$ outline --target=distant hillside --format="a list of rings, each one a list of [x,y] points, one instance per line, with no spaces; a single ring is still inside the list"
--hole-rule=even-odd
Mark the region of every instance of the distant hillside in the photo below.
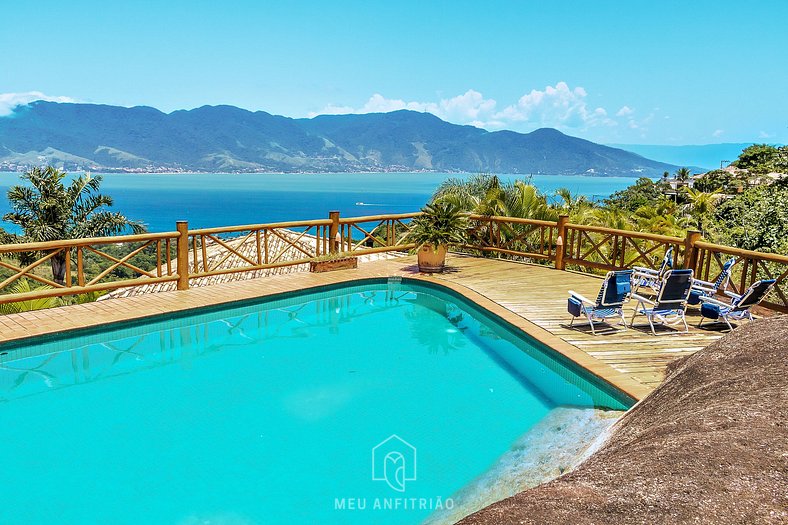
[[[668,145],[648,145],[612,144],[611,146],[630,151],[649,158],[656,159],[667,163],[690,167],[695,166],[701,167],[706,170],[719,169],[721,161],[734,161],[743,150],[754,143],[721,143],[718,144],[672,146]]]
[[[69,169],[144,171],[174,170],[229,172],[279,171],[286,172],[409,171],[425,170],[440,171],[653,176],[677,169],[674,165],[653,161],[633,153],[565,135],[554,129],[540,129],[526,135],[509,131],[490,132],[475,127],[450,124],[430,114],[407,111],[359,115],[324,115],[309,119],[292,119],[260,111],[252,112],[230,106],[209,106],[166,114],[150,107],[129,108],[87,104],[64,104],[39,101],[15,109],[10,116],[0,118],[0,169],[11,169],[48,162]]]

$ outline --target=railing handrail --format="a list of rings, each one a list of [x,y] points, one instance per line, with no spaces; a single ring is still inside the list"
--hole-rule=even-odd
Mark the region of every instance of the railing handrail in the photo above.
[[[772,253],[749,250],[710,243],[703,241],[697,241],[695,244],[695,248],[715,251],[731,255],[735,255],[743,258],[758,259],[774,262],[788,264],[788,256]]]
[[[177,238],[180,234],[176,231],[171,232],[149,233],[141,234],[88,238],[80,238],[61,240],[24,243],[13,243],[0,245],[0,254],[9,253],[50,250],[63,248],[80,247],[103,244],[118,244],[128,242],[139,242],[152,241]]]
[[[489,220],[497,222],[506,222],[518,224],[523,224],[552,227],[558,227],[558,221],[552,221],[533,219],[510,217],[489,215],[470,214],[468,217],[473,220]]]
[[[418,217],[422,212],[372,215],[342,218],[336,210],[326,219],[291,221],[191,229],[185,221],[178,222],[176,231],[0,245],[0,256],[26,252],[44,253],[34,263],[17,266],[1,259],[0,267],[16,273],[2,281],[3,288],[18,279],[27,277],[54,287],[21,294],[0,294],[0,303],[175,281],[179,290],[189,289],[189,279],[247,272],[307,263],[324,254],[348,251],[358,255],[415,249],[414,243],[402,244],[401,232],[408,227],[407,219]],[[563,215],[556,221],[490,215],[468,214],[469,219],[481,225],[471,229],[482,235],[461,248],[502,256],[554,262],[555,269],[563,270],[569,264],[597,270],[619,269],[642,264],[652,266],[669,246],[678,246],[676,257],[681,256],[684,267],[709,274],[712,254],[727,254],[741,257],[745,262],[740,284],[755,280],[759,271],[770,275],[766,262],[788,265],[788,256],[743,249],[701,241],[699,232],[689,230],[684,238],[601,226],[570,223],[568,216]],[[56,282],[33,271],[57,255],[65,266],[66,275]],[[110,261],[111,265],[90,280],[86,279],[84,254]],[[157,268],[148,272],[128,260],[144,250],[155,251]],[[142,243],[123,257],[97,251],[95,245],[118,245],[124,243]],[[136,272],[141,277],[101,282],[117,267]],[[768,305],[772,309],[788,311],[788,301],[784,292],[777,290],[782,302]],[[240,233],[241,244],[231,246],[220,234]],[[227,254],[209,257],[213,241],[227,250]],[[508,231],[501,227],[506,224],[533,226],[530,232],[525,228]],[[295,253],[295,257],[282,258],[290,247]],[[786,281],[788,273],[781,270],[779,281]],[[282,245],[270,250],[272,239]],[[71,269],[76,262],[76,284]],[[280,230],[292,230],[292,238]],[[240,246],[253,243],[246,251]],[[174,260],[171,248],[176,250]]]
[[[584,231],[619,235],[623,235],[670,244],[680,244],[684,242],[684,238],[654,234],[646,232],[641,232],[630,230],[617,229],[590,225],[584,225],[573,223],[567,223],[567,228]]]
[[[333,222],[329,219],[314,219],[316,220],[292,221],[244,225],[221,227],[216,227],[193,229],[189,229],[189,235],[209,235],[223,233],[234,233],[246,231],[252,231],[270,229],[284,229],[302,226],[310,227],[313,226],[329,226]]]
[[[411,212],[413,213],[391,214],[374,215],[343,218],[339,218],[339,224],[347,224],[371,222],[386,220],[396,220],[412,218],[416,217],[422,214],[424,212]]]

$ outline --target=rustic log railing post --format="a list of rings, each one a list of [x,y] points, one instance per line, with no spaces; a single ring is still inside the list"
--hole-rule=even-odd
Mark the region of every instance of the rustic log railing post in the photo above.
[[[560,215],[557,225],[556,254],[555,252],[555,268],[559,270],[565,270],[564,256],[565,254],[565,242],[567,231],[566,225],[569,221],[569,215]]]
[[[332,222],[329,229],[329,241],[330,253],[337,253],[341,239],[339,232],[339,227],[340,211],[329,211],[329,218]]]
[[[177,241],[177,272],[178,276],[177,287],[178,290],[185,290],[189,289],[189,268],[188,221],[176,221],[176,227],[179,234]]]
[[[697,250],[695,246],[695,243],[700,240],[702,235],[701,232],[694,230],[688,230],[686,234],[685,241],[683,267],[685,269],[696,269],[697,263]]]

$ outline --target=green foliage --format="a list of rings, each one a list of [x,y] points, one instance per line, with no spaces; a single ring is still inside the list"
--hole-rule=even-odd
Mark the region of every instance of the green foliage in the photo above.
[[[470,213],[491,216],[506,216],[544,220],[555,220],[559,213],[550,207],[545,196],[540,193],[536,187],[525,181],[519,180],[512,183],[503,183],[497,176],[489,174],[478,174],[466,180],[451,178],[444,181],[438,188],[433,196],[433,202],[446,202],[457,208]]]
[[[20,301],[10,303],[0,304],[0,315],[4,315],[46,309],[61,306],[76,304],[83,304],[95,301],[107,292],[102,291],[98,291],[63,297],[51,297]],[[51,289],[51,287],[43,284],[33,284],[27,279],[21,278],[8,287],[5,293],[14,294],[19,294]]]
[[[737,160],[732,164],[741,169],[746,169],[753,173],[762,174],[777,171],[777,164],[779,164],[782,156],[780,151],[777,147],[766,144],[755,144],[744,149]],[[786,149],[784,146],[782,149],[784,154]]]
[[[709,193],[704,192],[694,188],[685,188],[686,201],[685,210],[690,224],[700,231],[703,235],[708,234],[707,227],[712,218],[711,215],[719,200],[720,194],[719,190]]]
[[[615,207],[630,211],[634,211],[644,206],[646,206],[662,198],[664,189],[666,188],[666,182],[662,181],[655,183],[651,179],[643,177],[638,179],[634,184],[624,189],[613,193],[604,203],[609,207]]]
[[[691,175],[691,171],[687,168],[685,167],[681,167],[683,168],[678,169],[675,174],[675,178],[677,181],[684,182],[688,181]]]
[[[735,194],[740,192],[747,187],[750,177],[746,174],[734,174],[728,171],[722,170],[714,170],[704,174],[702,178],[696,179],[693,188],[705,192],[713,192],[718,190],[727,194]]]
[[[661,196],[656,200],[642,206],[634,212],[634,217],[637,230],[664,235],[683,236],[687,228],[687,218],[681,212],[681,207],[673,200]]]
[[[418,245],[447,246],[464,242],[464,234],[468,224],[467,215],[458,207],[450,202],[442,201],[435,201],[422,209],[423,214],[413,219],[410,230],[403,237],[403,243],[414,243]]]
[[[22,229],[23,234],[15,238],[16,242],[40,242],[88,237],[97,237],[121,234],[129,230],[137,234],[146,231],[141,223],[130,220],[119,213],[110,212],[104,209],[113,205],[112,197],[98,193],[103,177],[85,174],[66,184],[65,180],[66,174],[51,166],[44,168],[33,168],[21,177],[31,185],[15,185],[8,190],[8,198],[12,211],[3,215],[3,220],[14,223]],[[65,254],[60,254],[50,259],[53,277],[56,282],[63,283],[65,274]],[[28,259],[36,254],[26,254]]]
[[[0,315],[38,310],[55,307],[60,305],[59,299],[55,297],[45,298],[20,301],[10,303],[0,304]],[[27,293],[50,288],[44,285],[31,284],[27,279],[22,278],[18,280],[10,286],[9,293],[16,294]]]
[[[722,202],[716,209],[713,219],[720,225],[719,242],[746,249],[788,254],[788,184],[776,184],[766,186],[760,186],[749,189],[739,196]]]

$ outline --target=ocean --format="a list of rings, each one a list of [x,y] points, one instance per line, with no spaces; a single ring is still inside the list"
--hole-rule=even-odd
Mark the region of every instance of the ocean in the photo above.
[[[104,174],[102,192],[112,196],[115,202],[113,210],[145,223],[151,232],[173,231],[177,220],[187,220],[191,228],[237,225],[326,218],[330,210],[337,210],[345,217],[417,211],[424,205],[441,182],[450,177],[466,178],[471,175],[436,173],[357,173],[323,174],[201,174]],[[534,175],[531,180],[539,189],[549,195],[562,186],[593,199],[601,199],[634,183],[635,178],[543,175]],[[0,172],[0,216],[10,210],[9,204],[5,196],[9,187],[20,182],[20,173]],[[501,175],[502,180],[513,180],[523,175]],[[14,226],[0,221],[0,225],[10,231],[17,231]]]

